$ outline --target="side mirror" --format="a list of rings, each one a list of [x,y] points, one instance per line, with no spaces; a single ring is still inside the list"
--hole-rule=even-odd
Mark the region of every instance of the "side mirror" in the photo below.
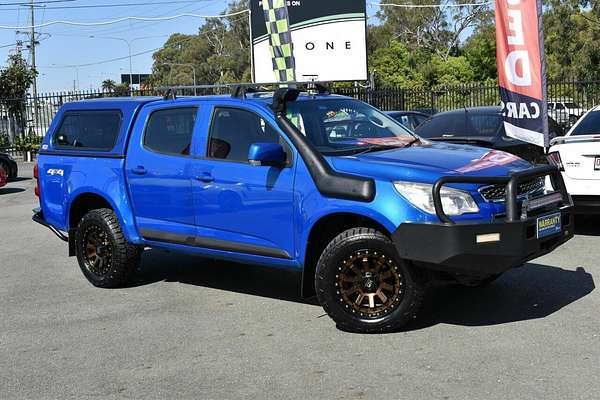
[[[248,159],[251,165],[260,166],[281,166],[286,163],[287,155],[282,146],[277,143],[254,143],[249,147]]]

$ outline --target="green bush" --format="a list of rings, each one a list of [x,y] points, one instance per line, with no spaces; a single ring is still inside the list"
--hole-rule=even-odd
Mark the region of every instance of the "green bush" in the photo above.
[[[42,137],[38,136],[34,134],[30,134],[24,137],[15,139],[14,147],[19,151],[30,151],[35,152],[39,151],[42,141]]]
[[[8,134],[4,133],[0,133],[0,148],[7,147],[11,146],[10,145]]]

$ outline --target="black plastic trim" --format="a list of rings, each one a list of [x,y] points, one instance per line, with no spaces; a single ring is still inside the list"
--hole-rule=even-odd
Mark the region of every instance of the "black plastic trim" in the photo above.
[[[34,209],[33,211],[34,213],[32,217],[32,220],[37,223],[48,228],[49,229],[58,237],[62,240],[66,242],[69,242],[69,237],[55,228],[51,225],[45,221],[42,211],[39,209]]]
[[[295,89],[279,89],[274,96],[273,108],[276,114],[276,120],[278,125],[293,143],[306,165],[312,178],[321,194],[328,197],[366,202],[370,202],[374,200],[376,191],[374,180],[353,175],[335,172],[319,151],[306,138],[285,115],[286,111],[285,104],[289,101],[295,101],[299,92]]]
[[[425,268],[475,276],[482,276],[500,273],[550,252],[573,237],[575,228],[574,223],[573,206],[567,206],[555,211],[561,213],[563,224],[561,232],[554,235],[538,239],[536,233],[537,216],[523,221],[509,222],[450,224],[439,223],[435,224],[402,223],[392,235],[393,242],[401,258],[425,264]],[[478,235],[499,234],[499,240],[482,243],[477,243]]]
[[[140,234],[147,240],[163,242],[218,250],[257,255],[285,259],[292,259],[288,253],[279,249],[222,240],[204,237],[198,237],[150,229],[140,229]]]

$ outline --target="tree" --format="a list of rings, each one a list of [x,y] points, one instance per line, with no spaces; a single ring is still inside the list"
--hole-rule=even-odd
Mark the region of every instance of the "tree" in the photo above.
[[[544,26],[545,30],[545,48],[547,59],[548,77],[553,80],[596,80],[600,79],[600,7],[590,4],[585,1],[565,0],[561,1],[551,1],[545,16]]]
[[[407,48],[403,44],[396,40],[392,40],[389,46],[380,48],[375,51],[370,58],[370,69],[375,72],[378,85],[388,86],[415,87],[424,84],[425,79],[415,67],[411,54]]]
[[[115,81],[111,79],[107,79],[102,82],[102,89],[105,91],[111,92],[114,91],[117,85]]]
[[[130,96],[131,92],[131,89],[128,83],[123,83],[115,86],[112,92],[114,96],[119,97],[125,97]]]
[[[154,60],[153,70],[150,82],[153,86],[170,85],[190,85],[193,81],[193,71],[190,65],[195,66],[197,83],[237,82],[250,80],[250,51],[249,28],[247,15],[243,14],[234,17],[208,19],[205,24],[200,27],[197,35],[174,34],[167,41],[153,56]],[[229,4],[228,9],[223,13],[231,13],[247,8],[247,1],[239,0]]]
[[[8,55],[7,67],[0,71],[0,104],[8,110],[9,118],[8,135],[10,143],[14,142],[15,138],[22,135],[25,130],[25,98],[28,91],[37,75],[36,71],[28,66],[20,52]]]
[[[482,82],[493,82],[497,81],[496,40],[496,34],[494,24],[488,23],[479,26],[475,32],[467,39],[462,51],[463,54],[469,62],[473,70],[475,81]]]
[[[487,16],[488,6],[484,5],[470,6],[460,7],[409,8],[391,7],[382,7],[377,16],[387,28],[392,38],[401,42],[410,50],[427,50],[431,55],[435,54],[445,60],[452,55],[456,55],[462,35],[469,29],[477,25],[481,20]],[[411,4],[420,5],[427,4],[454,5],[465,1],[447,0],[413,0],[402,4]]]

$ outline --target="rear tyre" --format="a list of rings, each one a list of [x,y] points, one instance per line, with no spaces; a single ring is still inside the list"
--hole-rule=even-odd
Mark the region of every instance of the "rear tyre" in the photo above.
[[[389,238],[376,230],[367,228],[353,228],[342,233],[332,240],[321,255],[316,268],[315,285],[318,299],[323,308],[342,330],[363,333],[379,333],[396,331],[414,319],[421,305],[424,292],[424,281],[413,266],[408,262],[399,258],[395,248]]]
[[[84,216],[79,223],[75,235],[76,254],[81,269],[86,278],[96,287],[107,288],[117,288],[125,286],[135,271],[140,261],[140,250],[126,241],[115,213],[109,209],[98,209],[91,211]]]
[[[4,163],[5,162],[0,161],[0,169],[4,170],[5,174],[6,174],[7,180],[11,180],[13,178],[11,175],[11,171],[8,164]]]

